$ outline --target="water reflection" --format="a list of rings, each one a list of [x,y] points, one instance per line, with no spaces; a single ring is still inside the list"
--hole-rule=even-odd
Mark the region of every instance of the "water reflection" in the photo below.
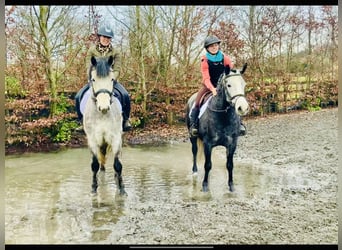
[[[115,226],[123,216],[129,216],[129,209],[139,204],[161,202],[168,204],[172,201],[197,202],[221,201],[238,197],[245,197],[249,198],[264,194],[272,181],[264,169],[259,169],[251,164],[242,164],[236,161],[234,171],[235,193],[229,193],[227,183],[228,174],[225,165],[225,149],[221,148],[213,149],[213,165],[209,179],[210,192],[205,193],[201,191],[204,171],[203,166],[203,159],[199,159],[199,171],[197,175],[192,175],[192,158],[190,144],[184,143],[158,147],[149,147],[143,146],[125,147],[122,154],[123,176],[127,196],[119,196],[114,179],[114,172],[111,159],[107,163],[105,172],[99,172],[99,184],[97,196],[91,193],[92,174],[90,165],[91,157],[88,148],[72,149],[56,153],[30,154],[19,156],[8,156],[5,160],[6,187],[5,242],[9,244],[23,243],[28,244],[84,243],[105,242],[115,230]]]

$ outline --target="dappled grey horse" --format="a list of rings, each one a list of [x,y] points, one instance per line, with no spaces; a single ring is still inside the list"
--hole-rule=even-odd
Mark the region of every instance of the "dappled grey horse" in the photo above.
[[[113,62],[113,57],[111,56],[107,58],[91,58],[91,66],[89,70],[89,79],[92,91],[91,92],[91,96],[87,101],[84,112],[83,122],[84,130],[86,134],[89,148],[92,154],[92,161],[91,166],[93,173],[92,193],[96,193],[98,185],[97,180],[97,173],[99,169],[105,170],[105,165],[108,154],[112,152],[114,156],[114,162],[113,166],[115,171],[115,178],[120,195],[125,193],[122,177],[122,165],[119,158],[121,156],[122,144],[122,112],[120,102],[112,95],[113,91],[114,76],[111,66]]]
[[[204,166],[205,172],[202,184],[203,191],[206,192],[209,190],[208,185],[208,177],[212,166],[211,157],[213,148],[220,145],[226,147],[226,167],[228,171],[228,186],[230,191],[234,191],[233,178],[233,158],[236,150],[240,127],[240,116],[246,115],[249,111],[249,105],[245,97],[245,88],[246,84],[242,76],[247,67],[246,63],[241,70],[236,70],[226,67],[224,71],[219,78],[217,86],[217,96],[210,96],[201,109],[199,117],[199,122],[198,137],[190,135],[190,140],[192,145],[193,163],[192,172],[197,173],[197,155],[199,147],[204,150],[205,161]],[[194,105],[197,93],[194,93],[189,99],[187,103],[186,109],[187,127],[190,128],[190,119],[189,115]]]

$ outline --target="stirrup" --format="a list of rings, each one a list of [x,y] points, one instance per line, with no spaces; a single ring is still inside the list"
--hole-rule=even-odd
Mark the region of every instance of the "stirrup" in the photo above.
[[[75,127],[75,131],[80,132],[85,132],[83,126],[84,125],[82,125],[78,126],[76,129]]]
[[[190,127],[190,131],[189,131],[191,136],[195,137],[198,136],[198,128],[194,126],[192,126]]]
[[[131,130],[132,128],[132,126],[129,120],[125,120],[123,123],[123,131],[126,132]]]
[[[242,136],[246,135],[247,131],[245,125],[241,124],[240,124],[240,129],[239,136]]]

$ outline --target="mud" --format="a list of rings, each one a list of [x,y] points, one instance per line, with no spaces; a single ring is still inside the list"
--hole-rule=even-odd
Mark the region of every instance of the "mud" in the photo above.
[[[236,190],[233,194],[227,190],[227,173],[224,162],[225,150],[219,147],[215,149],[208,193],[201,192],[201,182],[203,175],[203,159],[199,163],[199,174],[194,176],[191,173],[191,159],[190,142],[177,141],[165,148],[161,147],[137,148],[125,147],[123,155],[124,167],[124,179],[128,196],[120,197],[115,191],[115,186],[111,180],[112,173],[108,171],[96,197],[89,195],[91,175],[87,150],[71,149],[73,154],[78,153],[78,163],[88,166],[81,171],[65,167],[71,162],[63,162],[60,169],[51,170],[40,167],[41,177],[33,176],[36,172],[14,170],[20,163],[17,158],[6,157],[6,189],[5,244],[35,243],[54,244],[193,244],[338,244],[337,184],[338,180],[338,139],[337,108],[311,112],[305,111],[246,120],[248,135],[239,138],[238,147],[235,158],[234,180]],[[148,165],[141,164],[141,159],[133,159],[138,150]],[[48,155],[47,158],[54,162],[56,155]],[[59,159],[63,158],[65,153],[56,153]],[[21,161],[28,164],[30,157]],[[19,182],[25,177],[27,181]]]

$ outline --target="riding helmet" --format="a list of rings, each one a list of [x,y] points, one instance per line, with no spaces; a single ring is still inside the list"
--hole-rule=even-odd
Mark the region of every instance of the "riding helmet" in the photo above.
[[[210,36],[209,36],[205,39],[204,44],[204,48],[206,48],[210,45],[216,43],[220,44],[221,43],[221,39],[220,41],[216,36],[212,35]]]
[[[98,36],[102,35],[103,36],[113,38],[114,35],[112,29],[111,30],[110,26],[106,25],[107,26],[102,26],[100,27],[98,32],[97,34]]]

